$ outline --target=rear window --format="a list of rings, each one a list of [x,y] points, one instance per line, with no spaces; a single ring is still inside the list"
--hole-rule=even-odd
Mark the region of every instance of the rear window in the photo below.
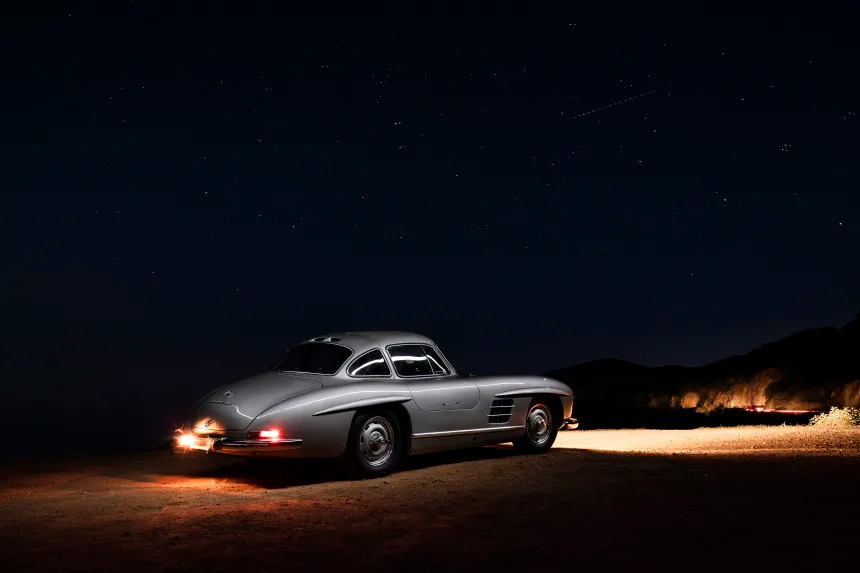
[[[280,358],[274,364],[271,370],[278,371],[312,373],[330,375],[335,374],[352,354],[351,350],[343,346],[327,343],[310,342],[301,344],[291,348]]]

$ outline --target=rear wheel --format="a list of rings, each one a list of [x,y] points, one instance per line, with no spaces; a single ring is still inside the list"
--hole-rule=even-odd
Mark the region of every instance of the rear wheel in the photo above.
[[[518,440],[514,441],[514,446],[523,453],[542,453],[548,451],[552,446],[557,436],[558,426],[553,416],[553,409],[545,398],[535,398],[530,405],[526,419],[525,435]]]
[[[350,475],[357,478],[372,478],[385,476],[393,470],[400,458],[403,443],[401,429],[397,416],[389,411],[375,411],[356,414],[351,426],[346,450],[343,457],[343,463]]]

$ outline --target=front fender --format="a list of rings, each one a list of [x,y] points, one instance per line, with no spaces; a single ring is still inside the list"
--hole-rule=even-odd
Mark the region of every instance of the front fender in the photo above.
[[[573,397],[573,393],[569,386],[564,383],[549,377],[539,376],[526,376],[517,379],[515,383],[517,387],[512,389],[504,390],[494,394],[494,398],[514,398],[536,396],[541,395],[558,397],[561,404],[561,409],[562,419],[567,419],[572,415]]]

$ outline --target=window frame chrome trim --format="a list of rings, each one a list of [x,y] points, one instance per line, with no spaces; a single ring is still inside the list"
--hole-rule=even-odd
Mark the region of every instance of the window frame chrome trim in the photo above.
[[[385,346],[385,352],[391,364],[394,374],[397,378],[410,380],[419,379],[438,379],[456,376],[455,372],[440,350],[433,345],[425,342],[401,342],[399,343],[393,343]],[[404,346],[407,345],[429,346],[435,350],[443,360],[448,369],[448,374],[411,375],[411,376],[399,374],[396,369],[395,362],[392,357],[389,348],[397,346]],[[429,365],[429,356],[427,360]]]
[[[442,361],[442,365],[447,371],[447,373],[438,375],[436,376],[445,377],[451,375],[453,372],[453,370],[442,355],[441,351],[433,345],[427,344],[422,344],[420,345],[428,347],[435,352]],[[427,355],[426,350],[424,350],[425,354],[430,359],[429,355]]]
[[[386,353],[379,347],[374,347],[360,354],[351,360],[347,360],[348,364],[346,365],[345,372],[347,377],[355,379],[370,379],[379,378],[383,379],[388,378],[392,378],[394,371],[386,356]],[[385,364],[389,371],[389,375],[383,375],[379,374],[375,375],[354,375],[349,373],[350,366],[360,359],[364,356],[375,351],[379,351]]]

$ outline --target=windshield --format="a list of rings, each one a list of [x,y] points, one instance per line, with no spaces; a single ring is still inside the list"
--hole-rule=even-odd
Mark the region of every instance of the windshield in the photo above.
[[[334,344],[310,342],[301,344],[289,349],[284,355],[275,362],[271,369],[275,371],[284,371],[310,373],[330,375],[335,374],[351,355],[352,351],[346,347]]]

